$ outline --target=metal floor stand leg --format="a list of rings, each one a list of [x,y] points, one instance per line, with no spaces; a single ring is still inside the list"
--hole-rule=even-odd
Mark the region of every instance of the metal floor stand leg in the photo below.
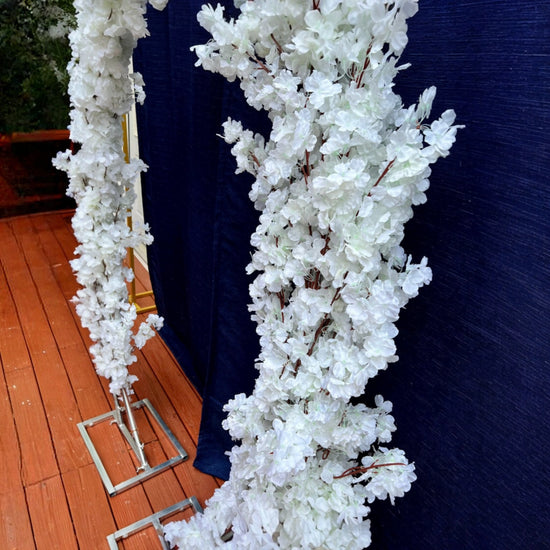
[[[116,397],[114,410],[85,421],[78,423],[78,427],[105,487],[110,496],[124,491],[188,458],[187,453],[151,404],[147,398],[131,404],[126,391],[122,390],[121,398],[124,406],[121,406]],[[114,486],[105,468],[97,450],[86,428],[110,419],[112,424],[116,424],[135,454],[140,464],[137,468],[137,475]],[[149,465],[144,452],[144,445],[140,439],[137,425],[133,411],[142,407],[146,408],[176,450],[177,455],[158,465],[153,467]],[[123,421],[123,414],[126,414],[127,424]]]
[[[118,550],[118,541],[122,540],[137,532],[152,526],[154,527],[161,543],[163,550],[169,550],[169,547],[164,538],[162,520],[189,507],[193,508],[195,512],[202,512],[202,508],[195,496],[189,498],[152,515],[115,532],[107,537],[110,550]]]

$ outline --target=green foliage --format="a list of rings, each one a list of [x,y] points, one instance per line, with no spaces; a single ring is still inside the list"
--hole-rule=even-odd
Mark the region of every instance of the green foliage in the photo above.
[[[30,131],[40,129],[53,129],[66,128],[69,121],[68,74],[66,68],[71,56],[68,34],[74,25],[74,9],[71,0],[0,0],[0,96],[0,133],[10,133],[16,131]]]

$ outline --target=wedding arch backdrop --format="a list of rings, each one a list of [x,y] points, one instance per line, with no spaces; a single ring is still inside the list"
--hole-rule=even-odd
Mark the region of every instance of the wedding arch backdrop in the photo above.
[[[410,105],[427,85],[437,84],[436,113],[451,105],[464,125],[450,157],[435,166],[427,202],[407,226],[406,248],[417,257],[428,255],[435,279],[400,317],[397,345],[401,361],[369,385],[370,397],[379,392],[396,404],[394,414],[398,428],[394,440],[416,464],[417,482],[396,508],[380,503],[372,513],[373,547],[381,549],[462,548],[544,548],[550,538],[547,521],[550,437],[547,394],[549,345],[548,250],[549,158],[550,6],[543,2],[530,3],[528,11],[520,0],[482,2],[420,0],[420,11],[409,23],[409,43],[402,60],[413,64],[397,81],[397,90]],[[148,257],[159,313],[166,319],[162,334],[205,400],[196,467],[224,478],[229,474],[225,453],[233,444],[221,428],[222,406],[237,393],[252,391],[258,340],[246,307],[249,299],[245,267],[250,258],[249,238],[258,221],[248,196],[251,178],[234,174],[235,164],[228,147],[216,134],[229,116],[260,132],[268,126],[263,118],[245,105],[239,86],[194,67],[195,57],[188,49],[209,39],[195,20],[202,1],[170,2],[164,13],[148,13],[151,38],[139,45],[134,61],[147,83],[147,102],[138,112],[143,160],[151,167],[144,177],[145,213],[156,239]]]

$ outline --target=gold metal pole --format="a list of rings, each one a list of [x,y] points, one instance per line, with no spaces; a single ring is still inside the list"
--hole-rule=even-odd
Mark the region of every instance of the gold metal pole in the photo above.
[[[137,314],[153,311],[156,309],[156,305],[145,306],[143,307],[138,305],[137,300],[146,297],[154,297],[154,294],[152,290],[139,293],[136,292],[135,273],[135,253],[133,248],[127,248],[127,255],[129,266],[134,274],[134,277],[130,283],[129,302],[135,306]],[[123,142],[123,149],[125,157],[125,162],[130,163],[129,146],[129,140],[128,133],[129,127],[127,118],[128,116],[126,113],[122,118]],[[133,228],[133,222],[131,212],[130,210],[127,219],[127,224],[131,231]]]

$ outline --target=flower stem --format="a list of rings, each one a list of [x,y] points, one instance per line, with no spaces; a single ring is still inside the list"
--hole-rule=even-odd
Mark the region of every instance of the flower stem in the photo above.
[[[406,463],[391,463],[377,464],[375,463],[370,466],[366,467],[355,466],[344,471],[341,475],[333,477],[336,479],[340,479],[352,475],[362,474],[367,472],[369,470],[377,468],[393,466],[406,466]]]

